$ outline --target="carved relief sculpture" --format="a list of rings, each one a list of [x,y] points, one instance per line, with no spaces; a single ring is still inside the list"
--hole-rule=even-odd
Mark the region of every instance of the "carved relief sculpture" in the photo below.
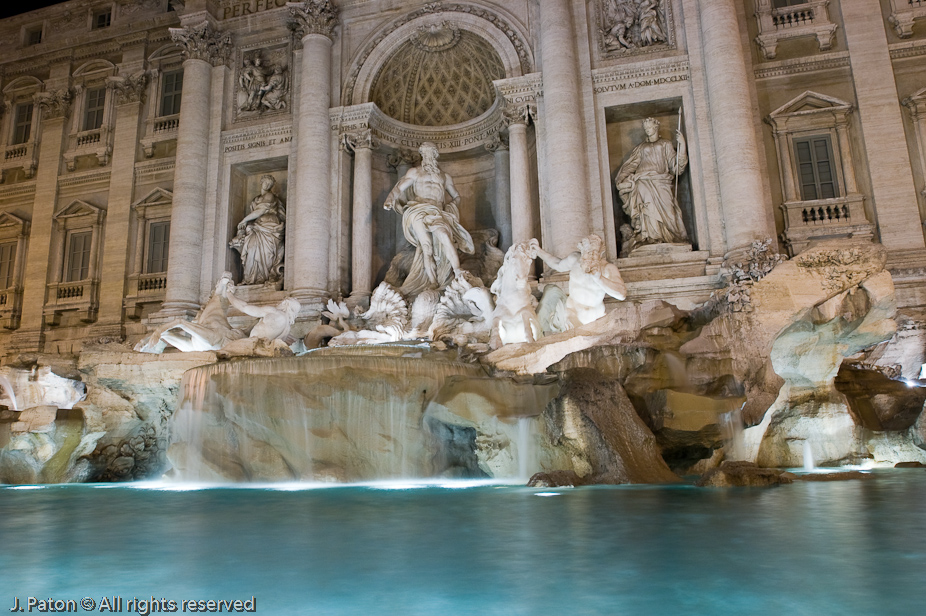
[[[678,147],[677,151],[670,141],[659,138],[659,122],[653,118],[648,118],[642,122],[647,139],[635,147],[629,157],[622,165],[615,180],[616,186],[623,203],[623,209],[630,221],[630,250],[646,244],[669,243],[686,243],[688,238],[675,192],[675,177],[684,172],[688,162],[686,143],[681,131],[677,131]]]
[[[641,48],[667,42],[666,28],[660,0],[603,0],[601,18],[601,34],[605,51],[615,51]]]
[[[286,108],[285,98],[289,91],[289,80],[286,74],[286,67],[281,64],[266,66],[261,56],[257,55],[243,60],[238,80],[239,87],[238,104],[238,112],[262,112],[270,110],[281,110]]]
[[[576,251],[560,259],[541,249],[536,239],[530,240],[531,257],[540,257],[549,267],[558,272],[569,273],[568,295],[565,301],[565,305],[569,328],[574,328],[591,322],[605,315],[604,300],[606,294],[623,301],[626,297],[626,287],[617,267],[604,258],[604,242],[598,235],[593,234],[579,241]]]
[[[285,220],[285,210],[283,202],[272,190],[276,180],[270,175],[263,175],[260,181],[261,193],[250,202],[248,214],[238,223],[237,234],[228,245],[240,253],[243,270],[242,283],[248,285],[280,281],[282,277],[284,250]]]
[[[455,188],[451,177],[440,170],[437,164],[438,150],[434,144],[425,142],[418,148],[422,158],[421,165],[410,169],[399,181],[386,198],[384,209],[398,211],[403,217],[403,230],[406,238],[415,248],[415,256],[408,275],[401,289],[403,293],[414,296],[427,289],[441,289],[446,287],[461,270],[458,249],[467,254],[474,253],[474,244],[470,235],[459,223],[459,208],[460,196]]]

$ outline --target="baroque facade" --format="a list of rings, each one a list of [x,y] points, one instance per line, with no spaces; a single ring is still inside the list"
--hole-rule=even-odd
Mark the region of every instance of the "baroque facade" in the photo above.
[[[460,194],[460,223],[471,232],[495,228],[500,249],[536,237],[550,254],[567,254],[589,233],[597,233],[624,276],[629,299],[663,298],[689,308],[723,285],[724,262],[733,263],[757,240],[771,238],[792,257],[822,238],[883,243],[902,310],[926,307],[926,3],[902,0],[308,0],[292,4],[283,0],[75,0],[0,21],[0,93],[0,355],[27,352],[68,353],[99,340],[138,339],[157,324],[194,314],[227,270],[248,302],[270,305],[289,295],[302,302],[301,332],[317,320],[328,297],[365,302],[405,244],[400,218],[382,208],[390,190],[417,160],[419,144],[433,141]],[[647,140],[679,156],[674,144],[687,143],[687,165],[677,157],[659,191],[680,210],[673,242],[636,244],[632,217],[615,182],[624,163]],[[557,281],[556,273],[537,271],[543,279]]]

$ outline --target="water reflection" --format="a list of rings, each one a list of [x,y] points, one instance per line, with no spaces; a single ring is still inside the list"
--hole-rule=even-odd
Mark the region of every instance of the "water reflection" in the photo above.
[[[258,597],[258,612],[282,616],[289,614],[505,614],[917,614],[926,599],[922,576],[926,566],[926,473],[913,469],[878,473],[873,480],[835,483],[802,483],[765,490],[718,490],[683,487],[601,487],[550,491],[488,485],[466,488],[379,489],[373,486],[324,489],[207,489],[175,491],[67,486],[28,491],[0,487],[0,534],[4,597],[35,595],[60,598],[113,595],[182,599]]]

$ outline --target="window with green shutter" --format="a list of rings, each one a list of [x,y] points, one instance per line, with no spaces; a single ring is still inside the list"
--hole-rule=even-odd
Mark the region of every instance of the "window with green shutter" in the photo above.
[[[67,252],[68,256],[66,268],[66,282],[75,282],[84,280],[89,277],[89,268],[91,253],[92,231],[71,232],[68,239],[68,248]]]
[[[792,140],[793,141],[802,201],[834,198],[839,196],[833,160],[833,151],[829,135],[820,135]]]

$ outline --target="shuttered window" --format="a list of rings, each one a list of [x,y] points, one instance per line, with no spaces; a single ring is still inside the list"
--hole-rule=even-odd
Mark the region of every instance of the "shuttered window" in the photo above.
[[[86,98],[86,106],[84,116],[84,131],[99,129],[102,126],[105,103],[105,88],[96,88],[87,91]]]
[[[24,103],[16,106],[12,145],[22,144],[28,142],[31,135],[31,127],[34,107],[32,103]]]
[[[162,90],[160,116],[166,116],[178,114],[180,110],[181,97],[183,77],[183,70],[178,70],[165,73],[163,76],[163,85]]]
[[[148,246],[148,254],[146,268],[146,273],[159,273],[167,271],[170,221],[151,223],[149,227]]]
[[[68,257],[66,269],[66,282],[75,282],[84,280],[89,277],[89,268],[91,253],[92,231],[82,231],[69,234],[68,242]]]
[[[798,170],[798,177],[802,201],[833,198],[839,196],[833,161],[833,152],[830,138],[827,134],[805,138],[797,139],[793,141]]]
[[[0,243],[0,289],[6,289],[12,287],[14,282],[14,274],[16,247],[17,242],[9,242],[7,243]]]

